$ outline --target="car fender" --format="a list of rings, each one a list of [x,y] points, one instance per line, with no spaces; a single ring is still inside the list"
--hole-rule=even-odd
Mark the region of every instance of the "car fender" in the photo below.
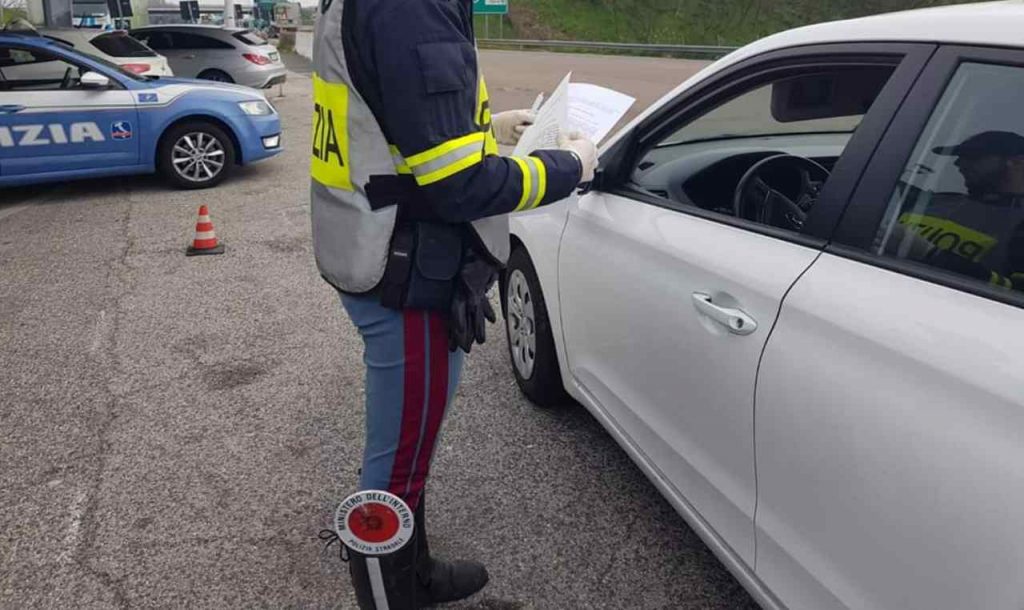
[[[241,134],[245,133],[245,122],[249,119],[238,107],[239,102],[252,100],[255,96],[244,96],[231,91],[202,87],[196,88],[189,86],[187,90],[179,90],[186,85],[172,85],[172,86],[141,90],[137,94],[140,127],[149,144],[141,151],[141,162],[155,167],[160,139],[169,127],[183,120],[210,120],[224,127],[232,137],[237,159],[242,160]]]
[[[536,270],[545,302],[563,383],[567,391],[575,397],[572,379],[569,370],[562,328],[558,275],[558,256],[562,235],[568,221],[570,207],[576,205],[579,196],[574,193],[568,198],[528,212],[510,214],[510,230],[513,248],[520,246],[525,247]],[[502,294],[502,308],[505,309],[504,294]]]

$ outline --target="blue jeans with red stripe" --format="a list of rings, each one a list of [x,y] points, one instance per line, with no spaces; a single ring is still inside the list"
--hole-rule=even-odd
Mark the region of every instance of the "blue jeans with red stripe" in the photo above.
[[[446,319],[436,312],[412,310],[397,311],[383,307],[375,296],[359,297],[342,294],[341,301],[364,341],[364,361],[366,365],[366,436],[359,490],[384,490],[399,496],[414,510],[419,503],[429,471],[444,416],[459,383],[464,354],[461,350],[449,351]]]

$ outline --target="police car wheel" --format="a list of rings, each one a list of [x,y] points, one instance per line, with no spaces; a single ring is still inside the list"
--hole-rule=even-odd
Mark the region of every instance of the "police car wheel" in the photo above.
[[[545,303],[535,269],[525,248],[514,249],[510,257],[504,279],[502,294],[505,300],[506,330],[508,348],[514,374],[518,385],[527,398],[537,406],[550,407],[567,404],[571,401],[564,389]]]
[[[188,122],[174,127],[164,134],[160,142],[159,165],[161,173],[177,187],[187,189],[198,189],[212,187],[219,183],[228,175],[235,165],[235,155],[232,140],[219,126],[207,122]]]

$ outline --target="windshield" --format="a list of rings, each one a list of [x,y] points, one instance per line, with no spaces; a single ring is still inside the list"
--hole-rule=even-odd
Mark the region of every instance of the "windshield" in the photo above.
[[[140,42],[124,32],[114,32],[103,34],[92,39],[91,44],[105,54],[114,57],[122,58],[125,57],[155,57],[157,54]]]
[[[725,103],[685,126],[660,144],[658,148],[701,142],[755,137],[821,134],[845,134],[854,132],[863,117],[861,114],[804,120],[780,121],[773,114],[772,84],[749,92]]]

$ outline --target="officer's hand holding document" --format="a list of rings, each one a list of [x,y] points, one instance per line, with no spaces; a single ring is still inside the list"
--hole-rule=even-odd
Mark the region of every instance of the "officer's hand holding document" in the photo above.
[[[537,108],[534,123],[523,134],[513,153],[516,157],[526,155],[535,150],[557,148],[559,132],[579,131],[596,143],[600,142],[620,120],[635,101],[632,97],[610,89],[590,84],[572,83],[569,72],[543,105]]]

